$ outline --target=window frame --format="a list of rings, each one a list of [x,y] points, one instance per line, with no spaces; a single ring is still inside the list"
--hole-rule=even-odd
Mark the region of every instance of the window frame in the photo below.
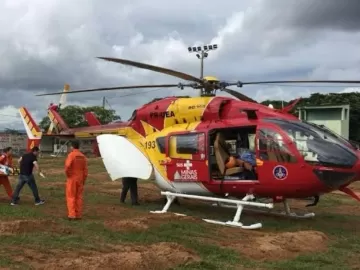
[[[166,136],[163,136],[159,137],[155,139],[156,143],[158,149],[161,154],[166,154],[166,144],[167,138]],[[162,152],[162,147],[160,145],[159,141],[160,139],[163,140],[163,150]]]
[[[289,155],[295,160],[290,161],[292,162],[286,161],[282,162],[284,163],[291,164],[295,164],[301,161],[303,161],[303,157],[297,149],[294,144],[294,143],[283,130],[276,125],[271,123],[262,123],[257,126],[256,137],[256,154],[257,158],[261,157],[260,153],[268,153],[268,152],[264,150],[260,150],[260,131],[264,129],[268,129],[278,134],[282,137],[282,141],[287,150],[288,151],[273,151],[273,153],[285,153]],[[268,160],[264,160],[262,161],[271,162],[276,162],[274,161]],[[276,142],[279,140],[274,140],[272,141]]]
[[[177,132],[171,133],[167,135],[166,146],[166,156],[172,159],[186,160],[189,159],[197,161],[202,161],[206,160],[207,155],[207,151],[206,136],[207,136],[206,132],[202,131],[190,132],[185,131],[183,132]],[[179,153],[177,152],[178,146],[176,142],[176,154],[181,155],[189,155],[193,156],[191,158],[185,157],[174,157],[170,155],[170,147],[171,139],[172,137],[191,136],[198,136],[201,135],[203,136],[203,141],[204,145],[202,153],[200,148],[199,150],[199,140],[197,140],[197,144],[198,152],[196,153]],[[201,157],[203,154],[203,158]]]

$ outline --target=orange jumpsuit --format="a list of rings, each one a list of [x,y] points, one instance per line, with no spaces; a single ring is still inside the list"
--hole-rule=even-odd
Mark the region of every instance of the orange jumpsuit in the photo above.
[[[4,175],[1,175],[0,178],[0,185],[3,185],[9,197],[12,198],[13,191],[10,183],[9,180],[8,176]],[[0,164],[5,165],[9,167],[11,167],[13,166],[12,161],[12,157],[9,155],[4,154],[0,156]]]
[[[68,218],[81,218],[82,214],[83,202],[83,196],[84,184],[88,175],[88,171],[87,160],[84,154],[77,149],[75,149],[69,153],[65,162],[65,172],[67,177],[66,186],[66,198],[68,213]]]

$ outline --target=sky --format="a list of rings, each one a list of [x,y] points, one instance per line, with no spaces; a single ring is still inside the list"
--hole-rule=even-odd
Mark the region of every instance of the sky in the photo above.
[[[188,46],[218,44],[218,49],[210,52],[204,63],[204,75],[215,76],[221,80],[248,81],[295,79],[340,79],[360,80],[360,0],[302,0],[249,0],[235,1],[175,0],[171,2],[163,0],[146,1],[142,0],[31,0],[0,0],[0,128],[22,128],[18,110],[19,106],[26,106],[38,122],[44,117],[49,102],[59,102],[60,96],[35,97],[40,93],[62,91],[64,84],[68,83],[72,89],[123,86],[137,84],[149,84],[178,83],[182,80],[161,74],[104,61],[95,57],[117,57],[157,65],[200,76],[200,62],[194,54],[188,52]],[[68,95],[66,104],[85,105],[101,105],[104,95],[111,106],[125,121],[129,118],[133,110],[154,98],[175,95],[190,95],[195,96],[199,93],[191,88],[182,90],[175,89],[141,89]],[[312,93],[345,92],[359,91],[359,86],[331,86],[322,84],[316,87],[309,85],[298,87],[264,85],[239,88],[231,87],[257,100],[276,99],[289,100],[300,96],[305,97]]]

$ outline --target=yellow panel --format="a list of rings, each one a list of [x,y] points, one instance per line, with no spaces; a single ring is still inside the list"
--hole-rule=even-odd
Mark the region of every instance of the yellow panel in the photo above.
[[[195,122],[200,121],[207,106],[211,101],[214,97],[197,97],[189,99],[183,98],[175,100],[174,102],[169,105],[167,111],[173,111],[176,117],[164,118],[164,128],[170,127],[176,124],[176,120],[178,124]]]
[[[142,121],[141,122],[145,132],[145,136],[149,136],[151,134],[155,132],[156,132],[160,131],[158,130],[146,122]]]
[[[169,133],[189,130],[190,131],[195,129],[200,123],[200,121],[188,124],[183,124],[175,125],[157,132],[152,133],[143,140],[145,141],[156,141],[157,138],[167,136]],[[153,165],[164,178],[167,179],[166,167],[164,165],[160,164],[167,159],[166,154],[160,153],[157,143],[155,149],[144,149],[146,152],[150,160]],[[176,148],[176,143],[175,145],[172,140],[169,151],[173,153]],[[184,158],[188,159],[191,158],[191,155],[180,155],[176,155],[180,158]]]

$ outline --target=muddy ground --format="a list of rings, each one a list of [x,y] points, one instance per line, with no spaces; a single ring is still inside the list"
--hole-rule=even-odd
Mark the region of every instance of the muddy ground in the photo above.
[[[21,205],[14,207],[9,206],[5,194],[1,198],[1,207],[0,236],[2,240],[2,248],[0,252],[0,269],[129,269],[263,269],[269,268],[286,269],[286,263],[303,258],[309,258],[315,254],[332,254],[333,247],[344,242],[338,242],[337,234],[355,233],[358,238],[360,229],[360,204],[342,193],[328,195],[322,205],[313,210],[320,216],[312,221],[295,221],[244,212],[244,223],[263,221],[264,228],[256,231],[249,231],[206,223],[200,218],[214,218],[225,221],[233,218],[234,210],[211,207],[209,203],[180,199],[180,206],[171,207],[171,211],[184,213],[188,216],[176,216],[172,212],[165,214],[152,214],[149,210],[159,210],[163,207],[164,199],[157,188],[150,182],[139,183],[140,206],[135,207],[118,202],[122,182],[109,180],[100,160],[94,159],[90,161],[91,170],[85,190],[84,220],[75,222],[67,221],[64,193],[63,159],[49,159],[42,162],[47,179],[37,179],[41,195],[47,200],[45,205],[34,206],[28,187],[24,187],[21,197]],[[359,258],[355,247],[360,247],[358,242],[348,247],[341,248],[349,252],[344,258],[344,263],[353,269],[360,265],[359,259],[353,259],[350,265],[345,257]],[[304,209],[307,202],[294,200],[295,209]],[[356,184],[352,187],[360,193],[360,185]],[[341,217],[352,216],[346,222]],[[309,267],[323,267],[315,263]],[[17,179],[11,179],[14,187]]]

